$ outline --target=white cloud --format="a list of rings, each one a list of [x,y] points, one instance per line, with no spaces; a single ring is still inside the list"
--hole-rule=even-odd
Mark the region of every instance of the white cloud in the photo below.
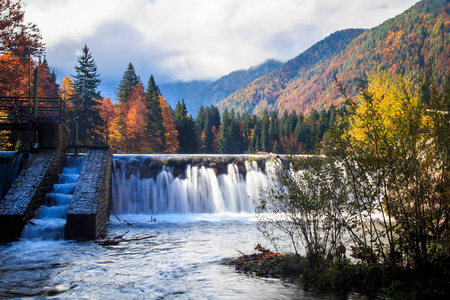
[[[103,79],[119,81],[129,62],[133,63],[144,82],[152,72],[159,81],[216,78],[235,70],[258,64],[268,58],[287,60],[294,57],[318,41],[336,30],[353,27],[371,28],[400,13],[414,4],[417,0],[376,0],[370,1],[350,0],[162,0],[23,0],[27,20],[38,25],[46,42],[49,63],[62,75],[70,75],[76,62],[77,51],[87,43],[97,62]]]

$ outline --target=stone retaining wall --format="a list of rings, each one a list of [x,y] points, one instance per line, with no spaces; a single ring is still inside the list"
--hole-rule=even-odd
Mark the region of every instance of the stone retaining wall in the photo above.
[[[227,173],[229,164],[234,164],[237,166],[239,173],[245,177],[247,172],[245,164],[246,161],[256,161],[260,170],[265,173],[265,165],[266,161],[276,158],[282,158],[278,155],[268,154],[262,155],[149,155],[139,156],[119,155],[115,156],[115,166],[118,168],[125,164],[128,171],[128,177],[132,174],[137,175],[141,178],[156,178],[157,174],[161,171],[163,167],[168,167],[173,168],[173,175],[184,179],[186,167],[189,165],[201,167],[212,168],[219,175]]]
[[[96,238],[109,217],[111,206],[112,164],[112,150],[89,150],[86,155],[77,185],[67,215],[67,223],[65,229],[65,239],[92,239]]]
[[[46,194],[51,191],[53,184],[57,182],[59,174],[62,170],[65,158],[65,152],[58,150],[48,150],[34,154],[17,178],[5,196],[0,202],[0,241],[12,240],[19,237],[25,224],[34,217],[35,210],[43,204]]]

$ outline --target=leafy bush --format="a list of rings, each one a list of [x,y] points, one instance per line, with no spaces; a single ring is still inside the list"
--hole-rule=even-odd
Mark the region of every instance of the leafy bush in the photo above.
[[[449,232],[450,206],[450,77],[435,79],[430,72],[415,79],[382,72],[371,74],[367,83],[362,82],[359,86],[360,92],[357,100],[346,97],[345,89],[340,86],[349,110],[349,116],[338,117],[333,128],[328,134],[325,157],[304,158],[296,165],[304,165],[303,170],[295,171],[279,167],[275,169],[276,186],[265,193],[265,199],[257,208],[260,218],[259,229],[276,244],[280,230],[287,235],[294,249],[295,257],[303,256],[307,266],[300,272],[303,281],[319,286],[331,286],[346,290],[355,288],[371,294],[381,291],[393,298],[416,298],[425,295],[448,296],[450,279],[450,236]]]

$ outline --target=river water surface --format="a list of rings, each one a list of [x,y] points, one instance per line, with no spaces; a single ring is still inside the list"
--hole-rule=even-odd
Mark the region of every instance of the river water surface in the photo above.
[[[257,243],[264,240],[256,228],[256,221],[252,214],[190,214],[186,215],[163,215],[159,216],[131,215],[119,215],[120,223],[117,219],[111,220],[106,227],[106,234],[111,237],[127,232],[124,237],[128,239],[156,235],[156,238],[125,242],[110,246],[101,246],[94,242],[24,240],[0,245],[0,298],[9,298],[105,299],[337,299],[336,297],[305,292],[296,285],[286,283],[281,280],[260,278],[236,272],[233,267],[223,264],[224,261],[239,255],[237,250],[250,254]],[[149,222],[153,217],[157,222]]]
[[[251,255],[256,244],[260,243],[265,247],[270,247],[257,229],[257,221],[253,213],[261,191],[272,186],[271,171],[271,162],[266,162],[265,173],[256,162],[262,157],[254,156],[247,157],[225,156],[230,162],[222,173],[212,168],[212,164],[206,165],[186,164],[184,176],[176,176],[171,161],[177,162],[183,156],[115,155],[112,190],[113,207],[119,218],[112,217],[105,227],[104,234],[110,238],[121,235],[126,239],[137,239],[150,236],[153,238],[122,242],[117,245],[102,246],[94,241],[81,242],[56,240],[62,236],[42,234],[34,226],[25,231],[20,241],[0,245],[0,298],[109,299],[339,299],[339,296],[317,294],[303,291],[299,286],[276,279],[260,278],[240,273],[224,262],[239,256],[241,252]],[[247,159],[240,167],[231,161],[241,158]],[[159,169],[154,175],[148,172],[156,162]],[[43,207],[42,210],[59,210],[59,205],[55,207]],[[65,213],[58,217],[58,222],[65,222]],[[196,155],[195,159],[212,160],[209,156],[202,158]],[[71,196],[64,194],[62,198]]]

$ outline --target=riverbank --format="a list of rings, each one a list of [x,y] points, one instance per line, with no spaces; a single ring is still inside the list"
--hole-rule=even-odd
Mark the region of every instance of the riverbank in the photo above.
[[[333,259],[308,258],[291,254],[279,254],[263,248],[259,245],[255,248],[256,252],[249,255],[244,254],[226,263],[233,266],[238,271],[259,277],[274,278],[279,278],[298,285],[306,291],[330,292],[340,294],[344,297],[354,293],[367,296],[371,299],[448,299],[450,292],[450,278],[448,269],[438,269],[419,272],[412,270],[393,270],[386,265],[377,264],[371,265],[355,262],[344,256]]]

